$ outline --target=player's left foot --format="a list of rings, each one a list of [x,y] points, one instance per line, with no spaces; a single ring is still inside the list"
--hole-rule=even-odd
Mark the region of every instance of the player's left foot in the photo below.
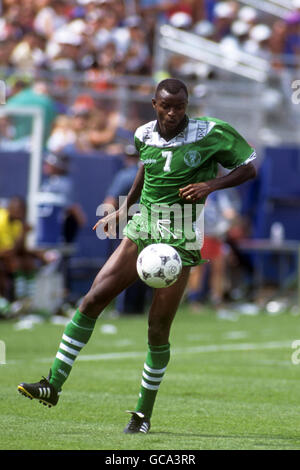
[[[129,411],[132,415],[132,416],[129,422],[125,428],[123,433],[130,434],[139,433],[143,433],[145,434],[149,432],[150,428],[150,420],[146,418],[145,417],[142,412],[133,412]]]

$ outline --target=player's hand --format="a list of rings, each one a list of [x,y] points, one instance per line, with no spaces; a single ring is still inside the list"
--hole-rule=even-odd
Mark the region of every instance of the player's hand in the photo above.
[[[93,226],[93,230],[98,230],[96,229],[102,228],[107,238],[112,238],[116,237],[116,229],[118,222],[118,211],[115,211],[98,220],[98,222]]]
[[[102,218],[94,225],[93,230],[102,229],[107,237],[110,238],[116,238],[117,232],[117,226],[119,225],[119,221],[122,220],[126,220],[127,214],[127,208],[126,205],[123,209],[123,207],[115,211],[111,212]]]
[[[180,197],[188,202],[196,202],[208,196],[213,190],[212,186],[207,182],[199,182],[201,183],[196,183],[190,184],[183,188],[179,188],[179,195]]]

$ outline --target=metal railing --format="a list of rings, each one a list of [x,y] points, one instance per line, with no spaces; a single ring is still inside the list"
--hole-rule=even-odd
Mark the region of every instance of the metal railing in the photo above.
[[[285,18],[285,16],[293,10],[292,4],[291,0],[267,0],[269,1],[263,0],[239,0],[240,3],[250,6],[260,11],[262,11],[273,16],[281,18]]]

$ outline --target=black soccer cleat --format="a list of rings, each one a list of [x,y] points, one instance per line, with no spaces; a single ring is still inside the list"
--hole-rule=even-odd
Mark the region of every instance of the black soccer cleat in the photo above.
[[[40,382],[34,383],[28,384],[30,383],[22,383],[18,385],[18,391],[23,395],[31,399],[38,399],[40,403],[46,406],[51,407],[56,405],[58,401],[61,392],[57,392],[53,385],[49,384],[49,380],[50,374],[47,378],[43,377]]]
[[[150,421],[149,419],[145,418],[144,414],[140,412],[136,412],[128,411],[127,412],[132,414],[132,416],[129,422],[125,428],[124,433],[128,434],[143,433],[145,434],[149,432],[151,426]]]

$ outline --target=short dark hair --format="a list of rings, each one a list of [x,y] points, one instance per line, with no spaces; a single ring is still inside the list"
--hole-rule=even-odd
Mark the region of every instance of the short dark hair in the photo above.
[[[188,91],[186,86],[181,80],[173,78],[169,78],[163,80],[158,84],[156,90],[155,95],[156,97],[161,90],[166,90],[168,93],[173,94],[177,94],[182,88],[186,94],[188,99]]]

